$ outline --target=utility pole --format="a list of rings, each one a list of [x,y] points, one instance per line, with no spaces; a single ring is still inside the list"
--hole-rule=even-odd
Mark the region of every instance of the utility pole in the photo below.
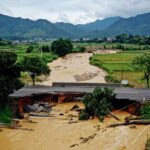
[[[43,55],[42,46],[41,49],[41,60],[43,60]],[[42,78],[43,76],[43,68],[41,68],[42,74]],[[42,86],[43,84],[43,79],[42,81]]]
[[[122,65],[121,76],[121,80],[123,80],[123,73],[124,69]]]
[[[43,58],[43,52],[41,47],[41,61]]]

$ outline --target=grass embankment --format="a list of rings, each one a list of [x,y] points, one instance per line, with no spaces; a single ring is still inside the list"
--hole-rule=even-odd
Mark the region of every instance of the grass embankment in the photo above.
[[[114,54],[104,54],[106,55],[97,54],[90,58],[90,62],[91,64],[99,67],[105,69],[103,70],[107,71],[108,75],[106,78],[108,81],[112,81],[113,82],[118,80],[119,81],[124,80],[128,80],[130,84],[136,87],[143,87],[145,86],[145,82],[143,79],[143,72],[138,71],[134,70],[132,64],[132,60],[136,57],[144,53],[150,53],[150,51],[123,51],[125,52],[121,52]]]

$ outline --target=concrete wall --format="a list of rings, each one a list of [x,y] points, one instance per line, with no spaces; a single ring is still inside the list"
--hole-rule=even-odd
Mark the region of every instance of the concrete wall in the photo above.
[[[69,82],[71,83],[59,82],[53,82],[52,85],[54,87],[85,87],[83,86],[87,87],[85,86],[89,87],[87,86],[92,87],[107,87],[112,88],[110,87],[114,88],[119,87],[123,87],[123,85],[122,84],[114,83],[75,83],[71,82],[73,83]]]

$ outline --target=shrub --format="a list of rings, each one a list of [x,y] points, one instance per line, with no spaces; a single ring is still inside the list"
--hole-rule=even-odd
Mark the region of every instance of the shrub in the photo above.
[[[141,107],[140,112],[141,117],[145,119],[150,119],[150,102],[148,102],[144,103]]]
[[[0,110],[0,121],[1,123],[5,123],[10,124],[12,120],[12,114],[11,110],[8,106],[4,106],[6,107]]]
[[[82,46],[82,47],[79,48],[80,53],[81,52],[85,52],[86,50],[86,48]]]
[[[26,52],[27,53],[32,53],[34,48],[31,44],[27,49]]]
[[[43,45],[42,48],[41,48],[43,52],[50,52],[50,47],[47,45]]]
[[[108,82],[115,83],[120,83],[115,77],[110,74],[109,74],[105,76],[105,80]]]
[[[90,117],[88,113],[84,110],[80,113],[79,118],[79,120],[88,120]]]

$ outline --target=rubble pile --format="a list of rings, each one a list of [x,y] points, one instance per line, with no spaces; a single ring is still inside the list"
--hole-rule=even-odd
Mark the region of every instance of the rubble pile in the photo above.
[[[51,106],[46,102],[39,102],[41,103],[36,103],[32,105],[25,105],[24,109],[26,110],[24,111],[28,113],[33,112],[50,112],[52,106]]]

